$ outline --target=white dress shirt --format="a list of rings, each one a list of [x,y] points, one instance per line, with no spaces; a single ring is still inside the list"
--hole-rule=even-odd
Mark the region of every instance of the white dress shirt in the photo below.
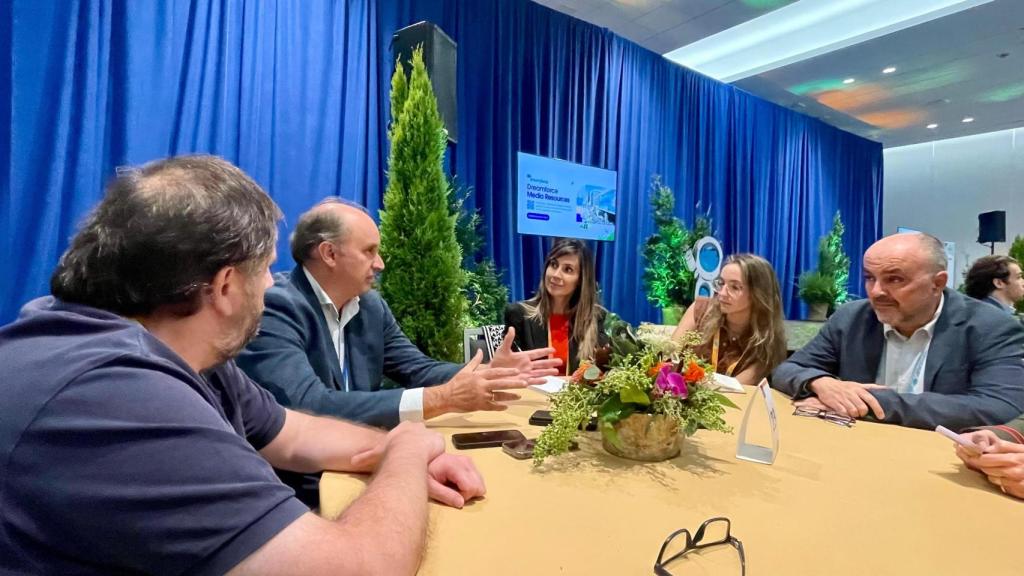
[[[340,311],[310,272],[303,267],[303,271],[311,286],[321,306],[342,371],[343,385],[345,391],[350,391],[349,372],[346,364],[345,351],[345,341],[344,328],[359,312],[359,297],[357,296],[345,303]],[[404,390],[401,396],[399,410],[399,421],[410,421],[419,422],[423,421],[423,388],[418,388]]]
[[[883,325],[885,342],[883,352],[883,358],[876,378],[876,382],[902,394],[919,394],[923,392],[925,371],[927,356],[933,336],[934,328],[944,306],[944,295],[943,295],[932,319],[925,325],[914,332],[908,339],[888,324]]]

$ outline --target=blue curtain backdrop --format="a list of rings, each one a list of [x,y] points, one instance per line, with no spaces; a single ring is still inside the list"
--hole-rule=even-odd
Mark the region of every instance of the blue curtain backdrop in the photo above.
[[[394,30],[424,19],[437,23],[458,43],[459,144],[449,150],[452,170],[475,191],[470,201],[483,213],[488,246],[517,299],[531,294],[539,281],[546,241],[515,235],[515,153],[521,150],[619,171],[618,240],[597,245],[598,271],[607,306],[632,321],[658,319],[642,292],[640,246],[653,229],[648,201],[650,176],[659,173],[676,194],[678,214],[688,221],[708,210],[727,252],[750,251],[765,255],[778,269],[789,316],[799,315],[794,277],[816,263],[817,239],[828,231],[833,212],[840,209],[847,227],[846,248],[854,259],[852,292],[859,291],[860,253],[881,234],[881,145],[843,132],[684,69],[606,31],[524,0],[481,2],[470,0],[251,0],[135,2],[121,1],[15,0],[0,10],[0,114],[12,130],[0,143],[5,280],[0,285],[0,324],[14,318],[21,303],[48,292],[48,276],[81,218],[101,197],[103,183],[120,167],[174,154],[209,151],[236,162],[268,190],[287,215],[279,244],[279,270],[292,266],[286,247],[289,222],[322,197],[332,194],[362,202],[375,214],[386,183],[388,83],[393,66],[388,46]]]

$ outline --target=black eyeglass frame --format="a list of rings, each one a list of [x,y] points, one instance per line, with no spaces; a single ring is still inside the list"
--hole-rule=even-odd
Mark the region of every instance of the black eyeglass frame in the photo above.
[[[796,407],[793,414],[797,416],[808,417],[816,417],[834,424],[844,426],[848,428],[852,428],[856,422],[855,418],[844,416],[835,412],[813,408],[803,407]]]
[[[704,521],[693,536],[686,528],[673,531],[663,543],[654,566],[654,572],[659,576],[674,576],[664,566],[682,557],[689,552],[723,544],[732,545],[738,552],[741,564],[741,576],[745,576],[745,555],[743,546],[741,541],[731,535],[731,521],[724,517],[715,517]],[[713,523],[723,521],[726,525],[726,533],[724,539],[713,542],[702,542],[707,527]],[[676,553],[667,559],[663,559],[666,548],[679,534],[686,534],[686,543],[682,551]]]

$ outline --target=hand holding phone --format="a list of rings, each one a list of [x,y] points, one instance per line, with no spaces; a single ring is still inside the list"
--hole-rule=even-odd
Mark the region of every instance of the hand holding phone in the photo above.
[[[979,456],[984,453],[984,449],[980,447],[971,441],[965,436],[954,432],[940,425],[936,427],[935,431],[952,440],[969,452],[976,456]]]

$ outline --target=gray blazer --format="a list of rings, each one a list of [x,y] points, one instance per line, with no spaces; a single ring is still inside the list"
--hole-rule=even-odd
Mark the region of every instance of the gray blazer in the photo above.
[[[935,327],[925,366],[924,392],[920,394],[900,394],[892,390],[871,390],[885,412],[885,422],[920,428],[931,428],[942,425],[954,430],[974,426],[1003,424],[1024,412],[1024,327],[992,306],[946,289],[944,307]],[[859,300],[840,307],[813,340],[774,370],[772,381],[773,387],[797,399],[812,395],[806,386],[813,380],[825,376],[861,383],[874,383],[884,350],[883,328],[867,300]]]

